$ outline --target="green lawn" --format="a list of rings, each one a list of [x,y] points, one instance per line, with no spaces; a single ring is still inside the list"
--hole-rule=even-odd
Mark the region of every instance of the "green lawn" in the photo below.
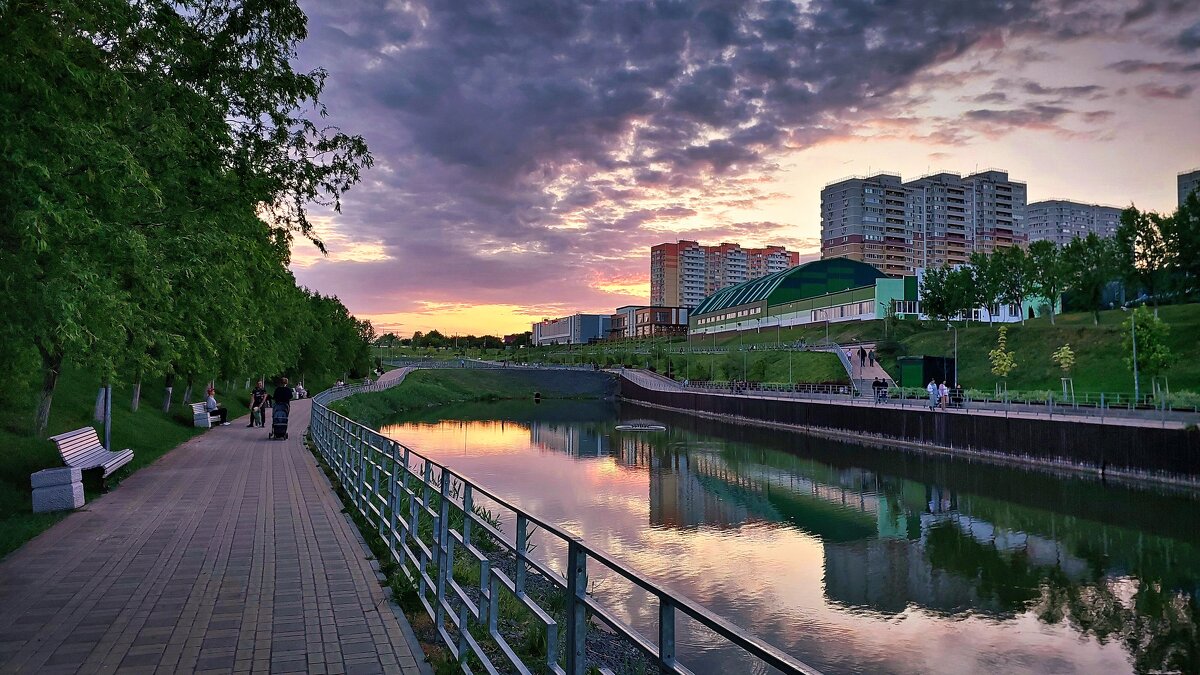
[[[0,447],[4,448],[5,460],[0,466],[0,556],[5,555],[64,517],[66,513],[32,514],[30,474],[45,468],[63,466],[52,442],[18,431],[30,427],[33,415],[33,407],[7,409],[0,432]],[[108,480],[110,488],[132,472],[147,465],[202,430],[193,429],[190,409],[181,405],[182,387],[176,389],[173,412],[165,415],[161,410],[163,390],[160,382],[144,384],[142,402],[137,414],[130,411],[131,387],[118,385],[113,389],[112,442],[115,448],[132,448],[135,458]],[[64,369],[53,400],[48,436],[86,426],[95,426],[102,439],[104,427],[91,419],[99,381],[69,366]],[[90,488],[87,497],[89,501],[98,495]],[[230,399],[231,415],[235,406]]]
[[[332,408],[353,419],[375,426],[398,413],[454,403],[524,399],[532,400],[536,392],[546,399],[599,398],[615,393],[615,380],[600,373],[581,373],[566,371],[541,371],[529,369],[512,368],[499,370],[466,369],[420,370],[409,374],[402,384],[380,392],[360,394],[335,402]]]

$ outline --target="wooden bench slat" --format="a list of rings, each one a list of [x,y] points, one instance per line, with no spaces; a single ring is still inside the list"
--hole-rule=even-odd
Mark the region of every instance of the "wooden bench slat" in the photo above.
[[[100,442],[96,430],[91,427],[87,427],[51,437],[66,465],[81,469],[101,468],[105,478],[130,461],[135,454],[128,448],[120,452],[109,452]]]
[[[68,442],[78,436],[86,436],[95,434],[95,429],[91,427],[86,427],[54,436],[53,436],[48,439],[56,443],[61,442]]]

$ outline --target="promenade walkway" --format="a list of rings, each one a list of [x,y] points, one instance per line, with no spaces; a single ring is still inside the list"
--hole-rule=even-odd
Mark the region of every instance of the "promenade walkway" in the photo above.
[[[265,429],[247,428],[245,417],[196,437],[123,481],[119,487],[72,514],[0,562],[0,673],[153,673],[200,672],[417,673],[429,669],[405,636],[411,633],[402,615],[397,615],[375,577],[367,551],[301,439],[309,421],[310,401],[293,402],[289,441],[270,441]]]
[[[1062,405],[1054,413],[1042,406],[1012,404],[1006,407],[988,407],[984,404],[971,404],[968,408],[954,409],[939,409],[936,414],[1043,419],[1117,426],[1181,429],[1200,421],[1200,416],[1189,413],[1171,413],[1164,415],[1154,411],[1140,411],[1136,414],[1118,409],[1109,410],[1106,416],[1085,408],[1077,410]],[[721,396],[776,400],[799,400],[809,403],[860,407],[866,409],[881,407],[897,407],[919,410],[928,409],[924,400],[891,399],[879,403],[870,395],[854,397],[839,395],[753,391],[734,393],[723,389],[685,388],[682,384],[657,374],[638,369],[614,370],[638,385],[657,391],[683,391]]]

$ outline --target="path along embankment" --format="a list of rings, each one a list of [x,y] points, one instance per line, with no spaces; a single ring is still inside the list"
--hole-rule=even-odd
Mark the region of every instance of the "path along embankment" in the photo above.
[[[787,399],[693,391],[672,387],[637,372],[625,372],[620,379],[620,397],[627,401],[705,416],[821,434],[853,442],[888,445],[931,452],[953,454],[1007,463],[1102,475],[1112,479],[1200,487],[1200,431],[1195,426],[1138,424],[1125,420],[1100,421],[1066,417],[1051,419],[991,412],[955,411],[930,411],[926,409],[857,405],[836,401]]]

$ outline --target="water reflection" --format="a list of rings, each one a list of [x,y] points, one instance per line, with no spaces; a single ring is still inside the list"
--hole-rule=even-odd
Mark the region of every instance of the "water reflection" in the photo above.
[[[638,568],[820,668],[832,672],[1146,672],[1157,670],[1200,673],[1200,646],[1196,618],[1200,584],[1197,502],[1193,497],[1136,490],[1018,470],[854,446],[782,432],[741,427],[645,409],[550,402],[541,406],[473,406],[448,412],[463,419],[399,423],[384,429],[388,435],[451,465],[530,510],[559,523]],[[680,631],[698,672],[743,672],[745,668],[700,631]],[[653,610],[638,593],[611,594],[618,614],[653,633]],[[616,420],[650,417],[668,424],[668,432],[616,432]]]

